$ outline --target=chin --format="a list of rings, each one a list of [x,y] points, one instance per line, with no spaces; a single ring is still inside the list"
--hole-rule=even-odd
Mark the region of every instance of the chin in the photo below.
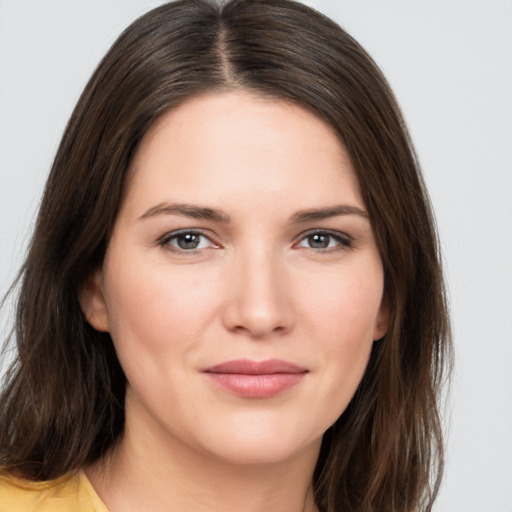
[[[262,448],[259,446],[237,446],[230,449],[219,451],[217,457],[232,465],[246,466],[277,465],[299,456],[303,453],[308,452],[307,447],[295,448],[295,449],[279,446],[271,446],[267,445]]]
[[[253,428],[248,428],[246,424],[245,429],[239,429],[235,431],[224,431],[221,436],[209,437],[208,442],[209,447],[203,446],[206,450],[225,461],[237,465],[249,465],[278,464],[296,457],[301,457],[311,455],[316,459],[320,449],[322,434],[305,439],[303,434],[297,438],[292,431],[286,432],[281,428],[273,431],[268,426],[259,428],[256,424]]]

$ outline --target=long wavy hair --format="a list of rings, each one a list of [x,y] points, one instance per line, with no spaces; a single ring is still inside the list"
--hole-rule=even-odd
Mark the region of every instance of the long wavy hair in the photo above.
[[[0,466],[32,480],[52,479],[102,458],[116,443],[123,431],[125,380],[109,334],[95,331],[83,317],[77,296],[85,278],[102,263],[120,205],[128,169],[142,137],[162,114],[201,92],[240,90],[297,103],[333,127],[352,159],[379,248],[385,275],[385,300],[390,312],[389,332],[374,344],[364,377],[348,408],[325,434],[314,477],[315,500],[321,512],[401,512],[430,511],[439,486],[443,464],[443,448],[439,412],[439,394],[450,364],[450,336],[440,258],[433,216],[414,149],[396,100],[380,70],[359,44],[333,21],[304,5],[290,0],[181,0],[158,7],[135,21],[116,41],[90,79],[68,123],[49,175],[28,254],[18,278],[19,291],[14,333],[18,353],[6,376],[0,399]]]

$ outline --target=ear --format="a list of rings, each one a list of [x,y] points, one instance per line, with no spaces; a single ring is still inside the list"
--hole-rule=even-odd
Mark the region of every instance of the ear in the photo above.
[[[385,297],[382,300],[381,304],[376,320],[374,329],[373,340],[376,341],[382,339],[386,334],[389,328],[390,314],[388,303]]]
[[[109,328],[107,309],[103,288],[102,269],[100,268],[91,273],[88,278],[84,281],[80,290],[79,289],[78,297],[83,313],[90,325],[99,331],[108,332]]]

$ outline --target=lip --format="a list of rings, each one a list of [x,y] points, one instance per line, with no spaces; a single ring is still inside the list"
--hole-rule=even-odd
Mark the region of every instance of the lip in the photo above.
[[[309,371],[305,368],[287,361],[275,359],[260,361],[254,361],[246,359],[237,359],[206,368],[202,371],[213,383],[232,394],[245,398],[270,398],[298,384]]]

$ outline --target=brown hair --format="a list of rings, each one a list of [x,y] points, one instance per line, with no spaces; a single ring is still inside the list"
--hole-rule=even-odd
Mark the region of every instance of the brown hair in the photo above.
[[[71,117],[48,178],[28,256],[21,271],[16,326],[17,357],[9,371],[0,400],[0,465],[33,479],[51,479],[103,457],[123,431],[125,380],[109,335],[94,330],[85,320],[76,296],[86,276],[102,262],[122,196],[126,173],[142,137],[160,116],[193,95],[206,91],[239,89],[295,102],[315,113],[335,129],[352,158],[379,247],[385,273],[385,299],[391,315],[387,336],[375,342],[366,373],[348,408],[325,434],[314,478],[317,505],[324,512],[347,510],[353,512],[430,510],[439,485],[443,463],[442,437],[438,409],[439,392],[450,360],[450,338],[439,254],[432,213],[412,144],[395,99],[379,69],[355,40],[328,18],[292,0],[232,0],[221,5],[209,0],[183,0],[160,6],[134,22],[118,39],[90,79]]]

